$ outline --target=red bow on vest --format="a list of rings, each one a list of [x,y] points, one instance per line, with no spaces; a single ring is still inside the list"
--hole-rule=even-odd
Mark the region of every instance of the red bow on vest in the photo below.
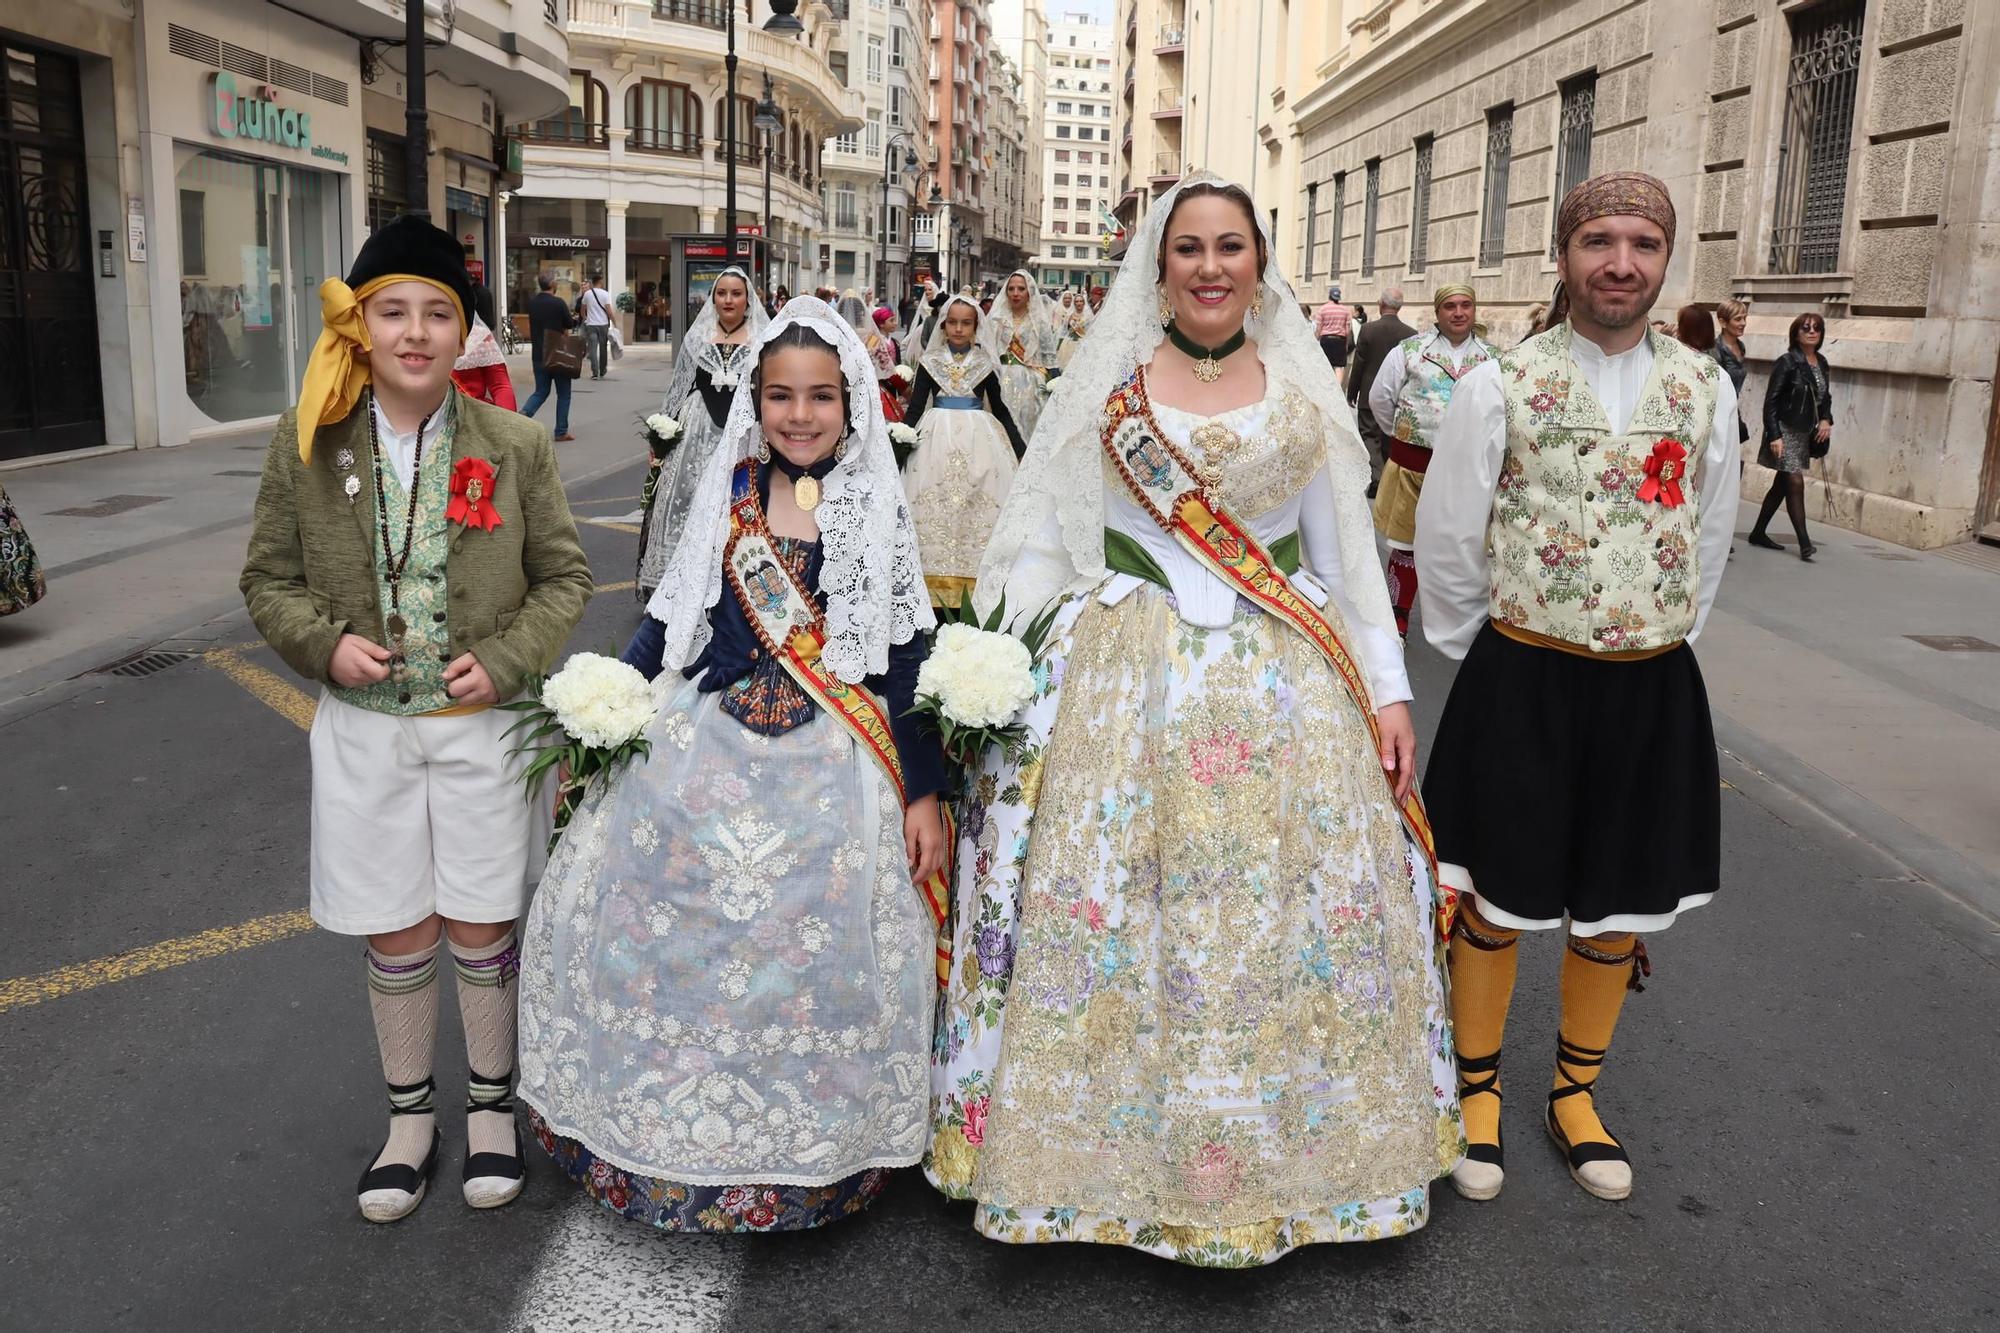
[[[450,486],[451,498],[446,511],[446,520],[490,531],[502,522],[492,502],[495,482],[495,470],[492,463],[483,458],[467,457],[458,460],[454,465]]]
[[[1687,473],[1687,448],[1675,439],[1663,439],[1656,444],[1644,467],[1646,479],[1636,492],[1636,499],[1643,503],[1657,502],[1668,508],[1679,507],[1686,500],[1681,484]]]

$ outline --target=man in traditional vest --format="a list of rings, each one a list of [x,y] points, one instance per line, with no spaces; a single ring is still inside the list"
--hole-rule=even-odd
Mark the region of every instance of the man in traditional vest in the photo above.
[[[1648,175],[1616,172],[1583,182],[1563,199],[1557,221],[1559,287],[1549,329],[1463,378],[1443,421],[1416,518],[1425,636],[1446,656],[1462,659],[1430,756],[1423,792],[1435,825],[1441,882],[1460,896],[1449,954],[1460,1091],[1470,1152],[1452,1180],[1467,1199],[1492,1199],[1502,1188],[1499,1061],[1521,930],[1566,928],[1557,1061],[1543,1121],[1582,1188],[1603,1200],[1627,1198],[1633,1181],[1627,1153],[1598,1117],[1594,1095],[1628,984],[1636,990],[1646,956],[1637,938],[1712,898],[1719,885],[1719,776],[1708,702],[1691,644],[1712,604],[1727,556],[1738,493],[1735,391],[1712,360],[1648,329],[1673,247],[1676,217],[1666,186]]]
[[[1369,392],[1368,407],[1391,444],[1375,497],[1374,519],[1390,550],[1387,575],[1398,632],[1407,637],[1409,615],[1418,593],[1418,573],[1413,553],[1417,507],[1438,429],[1462,376],[1491,359],[1496,351],[1476,334],[1477,300],[1472,287],[1447,283],[1434,293],[1435,329],[1412,335],[1388,352]]]

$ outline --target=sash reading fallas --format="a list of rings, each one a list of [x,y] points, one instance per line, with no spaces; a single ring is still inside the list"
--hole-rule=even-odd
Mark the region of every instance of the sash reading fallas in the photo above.
[[[1304,636],[1326,658],[1356,704],[1379,753],[1381,736],[1367,682],[1344,643],[1319,610],[1296,590],[1249,531],[1196,479],[1196,468],[1166,436],[1151,413],[1143,367],[1111,393],[1105,404],[1101,444],[1133,499],[1185,549],[1247,599]],[[1457,896],[1438,882],[1434,838],[1421,799],[1414,788],[1398,804],[1400,814],[1427,861],[1439,897],[1437,926],[1442,937],[1448,937]]]
[[[776,551],[757,494],[754,463],[740,462],[732,479],[730,534],[724,553],[724,568],[731,588],[763,646],[828,715],[840,722],[887,776],[901,804],[907,805],[906,785],[894,736],[885,709],[865,688],[841,681],[823,667],[824,625],[820,611]],[[951,939],[943,928],[950,901],[952,869],[948,858],[945,868],[917,887],[937,927],[936,966],[940,986],[948,980],[951,963]],[[947,849],[955,847],[955,829],[949,812],[941,803]]]

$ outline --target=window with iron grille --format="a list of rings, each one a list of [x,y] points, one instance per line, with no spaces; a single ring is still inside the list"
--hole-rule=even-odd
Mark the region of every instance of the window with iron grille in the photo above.
[[[1590,177],[1595,98],[1597,76],[1594,70],[1562,83],[1556,158],[1556,175],[1551,206],[1550,260],[1556,259],[1555,216],[1562,201],[1573,187]]]
[[[1421,273],[1426,269],[1428,253],[1428,230],[1435,136],[1426,134],[1414,142],[1414,156],[1409,272],[1413,274]]]
[[[648,79],[643,79],[627,91],[627,123],[631,131],[630,145],[633,149],[693,155],[701,152],[702,102],[690,87],[684,84]]]
[[[1361,273],[1363,277],[1371,277],[1374,271],[1380,196],[1380,158],[1369,159],[1365,168],[1365,187]]]
[[[377,231],[405,210],[406,168],[403,139],[370,131],[367,139],[366,182],[367,192],[366,219],[370,232]],[[205,267],[197,266],[186,271],[199,273],[205,271]]]
[[[1345,196],[1345,173],[1336,173],[1333,179],[1334,187],[1331,213],[1329,275],[1336,280],[1341,273],[1341,255],[1343,240],[1343,216]]]
[[[1770,272],[1784,274],[1827,273],[1837,270],[1851,147],[1853,119],[1862,46],[1863,0],[1831,0],[1794,16],[1783,134],[1778,153],[1776,211],[1770,254]]]
[[[1307,186],[1306,197],[1305,236],[1304,244],[1303,281],[1309,285],[1312,281],[1314,270],[1314,256],[1318,187],[1315,181]]]
[[[1478,264],[1482,268],[1498,267],[1504,257],[1514,107],[1510,104],[1489,110]]]

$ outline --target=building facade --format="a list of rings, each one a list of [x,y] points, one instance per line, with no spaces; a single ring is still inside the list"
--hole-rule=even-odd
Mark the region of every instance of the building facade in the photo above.
[[[989,66],[993,45],[993,29],[987,0],[932,0],[931,29],[929,127],[935,155],[933,229],[936,267],[948,288],[975,286],[992,275],[984,260],[991,173],[987,143]]]
[[[1732,297],[1750,302],[1745,418],[1759,422],[1766,372],[1801,312],[1826,318],[1838,421],[1831,454],[1811,472],[1808,504],[1818,518],[1911,546],[1930,547],[2000,530],[2000,427],[1992,386],[2000,354],[2000,284],[1983,248],[2000,223],[2000,169],[1987,150],[2000,119],[2000,8],[1939,0],[1700,0],[1696,3],[1496,0],[1453,7],[1348,0],[1343,48],[1328,56],[1320,82],[1293,92],[1302,163],[1291,265],[1305,289],[1337,277],[1349,302],[1368,302],[1384,285],[1402,285],[1417,310],[1437,282],[1470,281],[1502,343],[1521,336],[1528,305],[1548,298],[1554,283],[1553,207],[1571,183],[1607,169],[1645,169],[1669,183],[1679,215],[1679,238],[1656,315]],[[1745,496],[1761,495],[1770,473],[1750,466]]]
[[[1029,122],[1019,67],[1003,50],[996,50],[989,64],[988,104],[989,108],[988,158],[990,167],[989,222],[982,257],[982,275],[1007,275],[1027,264],[1034,251],[1039,229],[1028,214],[1027,185],[1033,174],[1029,146]]]
[[[0,208],[20,210],[0,231],[40,242],[0,256],[0,321],[0,358],[28,372],[0,377],[0,461],[86,449],[163,445],[271,423],[292,401],[319,328],[319,283],[343,273],[369,229],[405,206],[402,9],[388,0],[325,0],[308,15],[287,6],[226,0],[81,1],[65,6],[12,6],[0,18],[8,71],[0,127]],[[462,0],[430,21],[429,211],[463,240],[476,272],[493,252],[497,196],[507,182],[502,126],[560,103],[567,43],[543,0]]]
[[[821,263],[823,152],[835,136],[864,130],[866,97],[848,84],[836,56],[841,19],[826,4],[811,0],[799,8],[805,31],[795,36],[762,31],[747,0],[735,14],[736,79],[733,122],[727,72],[729,5],[722,0],[661,0],[648,6],[617,0],[567,0],[570,59],[568,105],[525,130],[524,185],[507,201],[507,303],[520,309],[544,272],[567,297],[587,274],[601,275],[640,340],[664,340],[687,324],[722,266],[749,263],[761,288],[808,289],[833,277]],[[778,125],[768,134],[754,123],[767,79]],[[728,237],[728,165],[732,140],[736,165],[735,238]]]
[[[1088,13],[1063,13],[1047,27],[1048,81],[1043,105],[1046,133],[1038,170],[1046,203],[1033,264],[1044,287],[1083,289],[1107,283],[1111,272],[1109,252],[1117,230],[1114,214],[1115,108],[1112,26],[1092,21]]]
[[[892,302],[909,288],[913,213],[921,204],[932,154],[926,105],[928,100],[929,0],[855,0],[836,38],[835,55],[848,87],[860,90],[864,100],[864,126],[833,137],[825,146],[826,217],[819,243],[819,270],[836,290],[872,290],[877,298]]]

